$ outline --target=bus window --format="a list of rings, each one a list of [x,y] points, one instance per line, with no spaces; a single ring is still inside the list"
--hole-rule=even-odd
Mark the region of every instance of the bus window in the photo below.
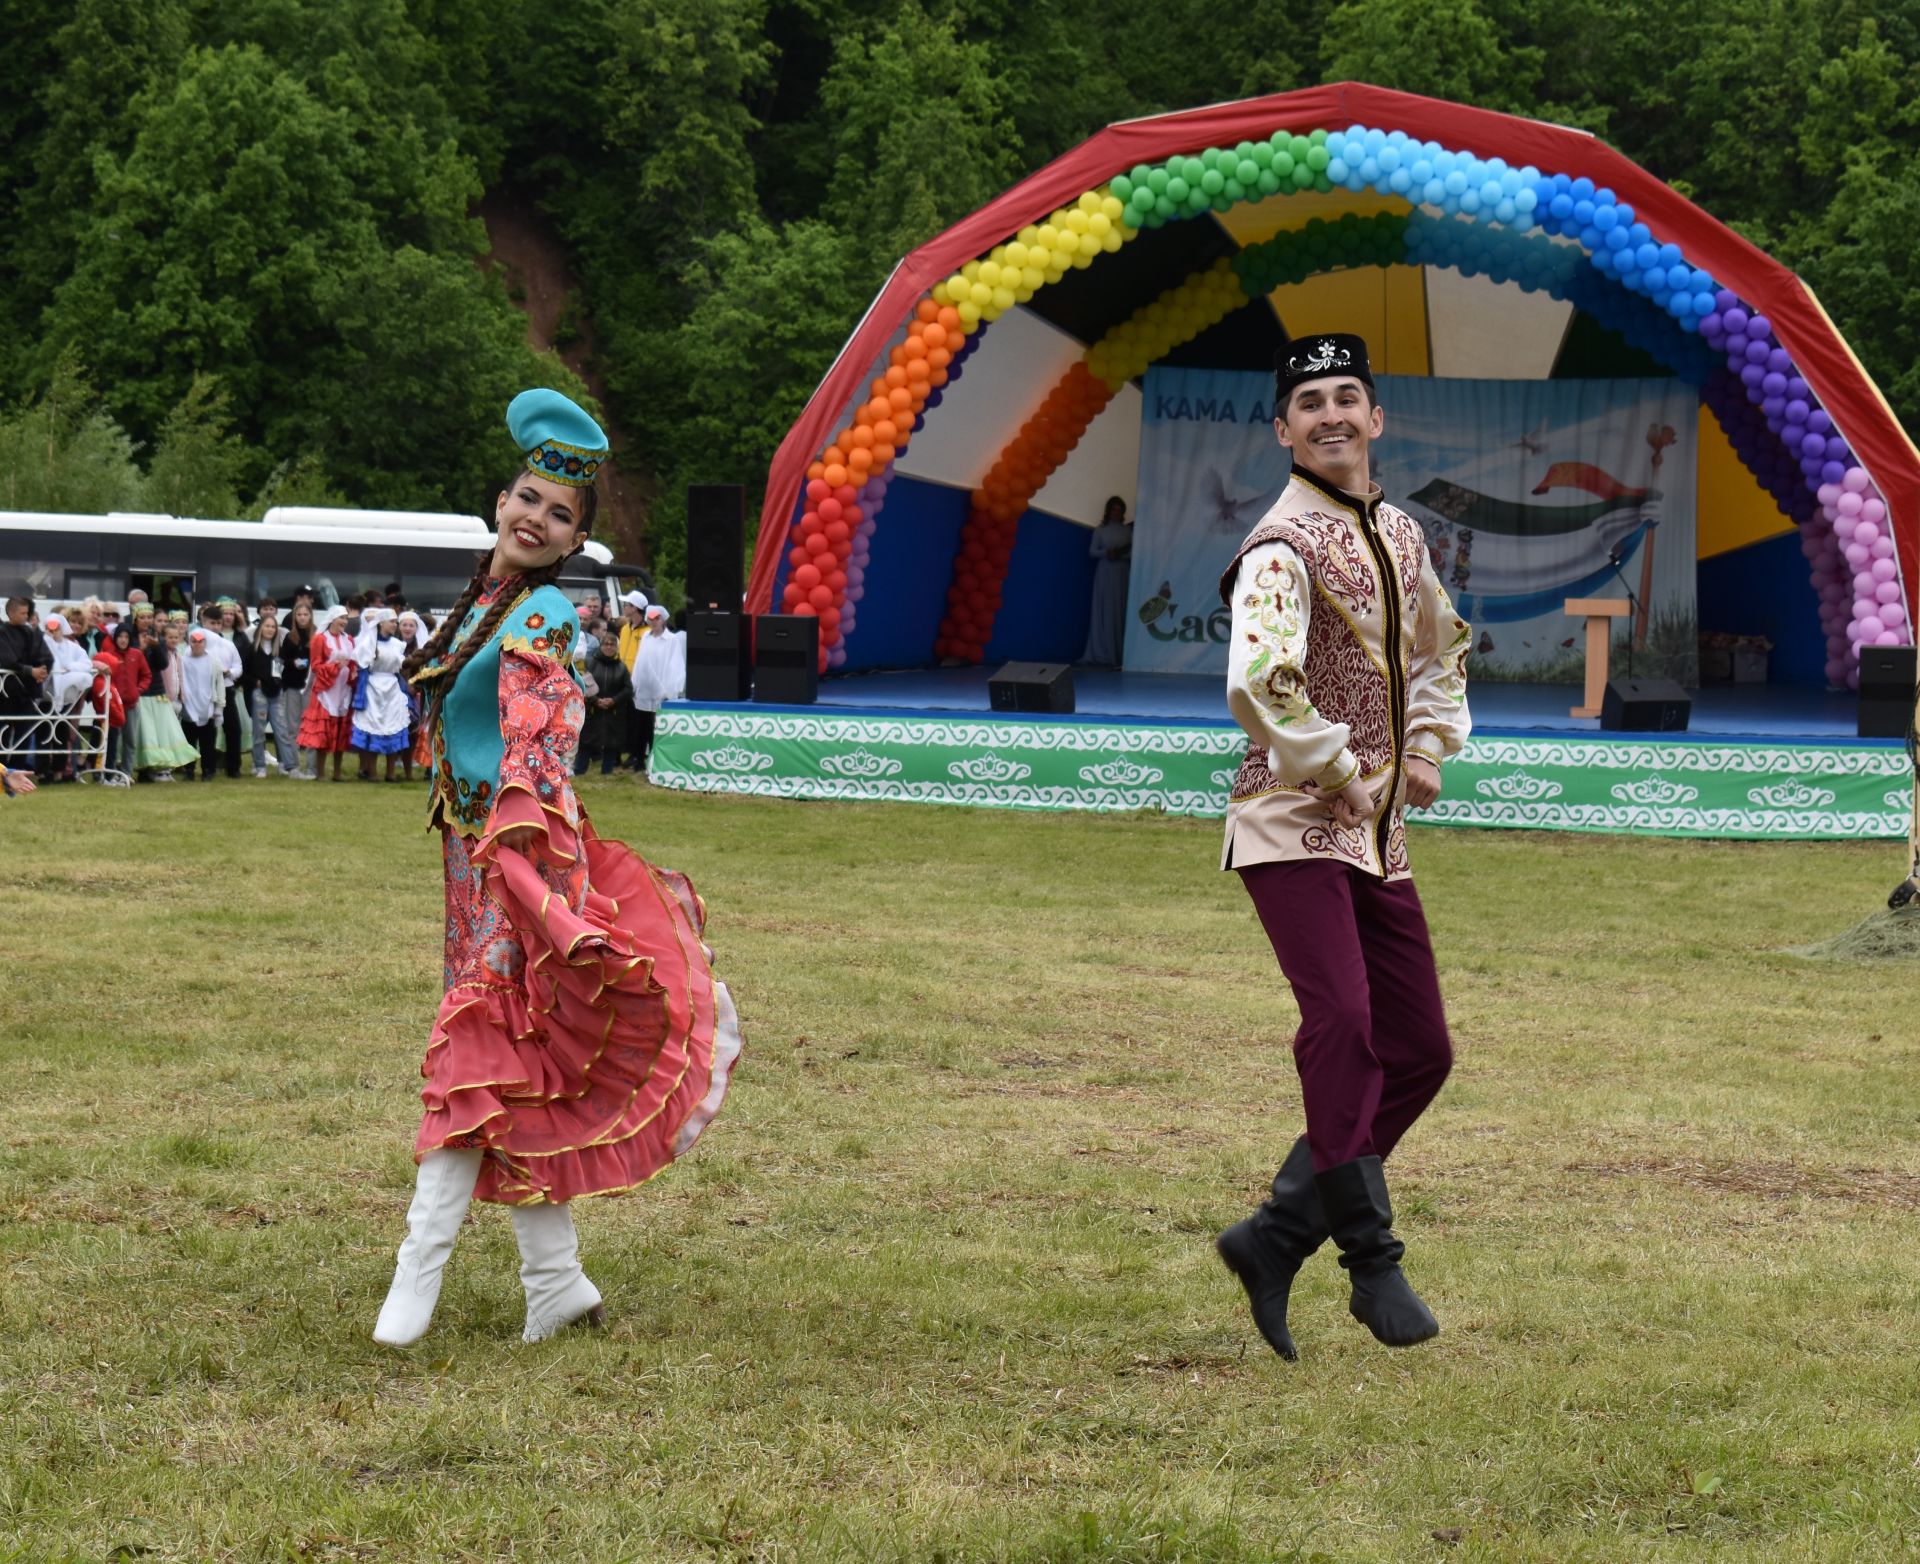
[[[166,612],[176,609],[184,611],[191,609],[194,597],[195,576],[192,572],[137,571],[130,574],[129,585],[145,592],[157,612]]]

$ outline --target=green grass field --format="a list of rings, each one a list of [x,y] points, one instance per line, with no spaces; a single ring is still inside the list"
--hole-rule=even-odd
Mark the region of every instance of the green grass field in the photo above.
[[[1209,1240],[1248,1207],[1300,1125],[1290,1001],[1210,822],[687,797],[596,779],[583,792],[600,828],[695,876],[749,1037],[729,1107],[690,1158],[634,1197],[582,1206],[583,1253],[613,1312],[610,1329],[522,1347],[516,1257],[504,1213],[479,1208],[456,1254],[434,1332],[407,1356],[369,1342],[411,1183],[418,1061],[439,987],[439,862],[413,789],[242,782],[111,794],[58,788],[0,808],[0,982],[8,1087],[0,1161],[0,1557],[44,1559],[999,1560],[1889,1560],[1920,1548],[1920,1042],[1913,966],[1807,962],[1779,951],[1827,937],[1875,909],[1903,867],[1896,847],[1740,845],[1417,830],[1413,846],[1456,1031],[1457,1072],[1393,1164],[1410,1273],[1444,1324],[1436,1343],[1389,1354],[1346,1317],[1339,1270],[1323,1253],[1296,1287],[1297,1366],[1261,1345]]]

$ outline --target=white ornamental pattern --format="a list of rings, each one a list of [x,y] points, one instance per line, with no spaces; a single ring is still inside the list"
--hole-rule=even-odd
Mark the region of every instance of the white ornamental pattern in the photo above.
[[[1610,788],[1611,795],[1622,802],[1636,805],[1664,807],[1694,803],[1699,797],[1699,790],[1692,786],[1668,781],[1655,774],[1635,783],[1616,784]]]
[[[897,759],[876,755],[863,748],[849,753],[824,756],[819,763],[821,770],[838,776],[850,778],[872,778],[896,776],[903,770],[902,763]]]
[[[1081,767],[1078,772],[1082,779],[1091,784],[1134,788],[1148,786],[1163,780],[1165,773],[1159,768],[1141,764],[1121,757],[1107,764]]]
[[[990,752],[973,759],[950,763],[947,768],[949,774],[961,780],[979,783],[1002,783],[1023,781],[1032,775],[1032,768],[1024,763],[1005,760]]]
[[[746,749],[735,743],[720,749],[696,751],[689,758],[695,766],[705,770],[732,773],[750,773],[768,770],[775,765],[775,757],[769,753]]]
[[[1827,807],[1835,801],[1836,796],[1833,790],[1811,786],[1797,779],[1791,779],[1774,785],[1755,788],[1748,791],[1747,797],[1751,803],[1764,808],[1803,810]]]
[[[1909,788],[1899,788],[1887,792],[1884,796],[1884,802],[1889,810],[1899,811],[1903,816],[1910,814],[1914,803],[1913,791]]]
[[[1475,782],[1475,791],[1483,797],[1502,800],[1537,801],[1558,798],[1564,791],[1562,784],[1551,780],[1534,777],[1523,771],[1516,771],[1505,776],[1482,778]]]
[[[1237,762],[1247,746],[1243,733],[1233,724],[1198,726],[1131,726],[1064,723],[1042,719],[996,721],[789,715],[714,711],[669,705],[660,714],[658,733],[692,739],[714,738],[759,741],[803,741],[818,745],[928,745],[976,750],[999,748],[1102,755],[1118,752],[1170,757],[1196,755]]]

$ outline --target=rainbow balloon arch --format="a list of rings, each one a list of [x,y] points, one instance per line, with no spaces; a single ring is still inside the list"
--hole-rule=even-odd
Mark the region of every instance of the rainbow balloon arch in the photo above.
[[[1253,203],[1342,189],[1383,199],[1389,210],[1317,220],[1203,265],[1089,344],[1000,451],[981,454],[931,656],[976,664],[987,654],[1021,515],[1117,392],[1168,353],[1280,284],[1347,267],[1425,264],[1512,282],[1572,303],[1695,386],[1746,468],[1796,527],[1818,599],[1830,685],[1857,684],[1860,648],[1912,644],[1920,570],[1920,455],[1810,290],[1795,275],[1613,149],[1582,132],[1352,82],[1112,125],[903,259],[778,450],[770,470],[746,608],[817,616],[822,673],[845,665],[895,464],[995,321],[1071,273],[1097,266],[1145,232]]]

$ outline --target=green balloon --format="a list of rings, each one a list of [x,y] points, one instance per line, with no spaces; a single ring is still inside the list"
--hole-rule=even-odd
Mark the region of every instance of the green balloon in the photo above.
[[[1130,178],[1133,184],[1137,186],[1149,180],[1151,171],[1148,165],[1142,164],[1134,167],[1130,172]]]
[[[1311,180],[1312,186],[1318,193],[1329,193],[1333,188],[1332,182],[1325,173],[1321,172],[1313,175]]]
[[[1168,182],[1165,188],[1166,196],[1176,203],[1182,203],[1186,201],[1190,190],[1189,182],[1183,177],[1177,175]]]
[[[1210,203],[1213,210],[1222,213],[1231,210],[1233,202],[1223,193],[1214,197]]]
[[[1323,144],[1315,144],[1310,149],[1307,156],[1308,166],[1316,173],[1325,170],[1331,160]]]
[[[1289,149],[1296,164],[1305,160],[1313,144],[1308,138],[1296,135],[1290,139]]]
[[[1203,174],[1200,181],[1200,186],[1210,196],[1219,194],[1224,186],[1225,180],[1218,168],[1209,168]]]
[[[1237,203],[1245,199],[1247,194],[1246,186],[1237,179],[1230,178],[1225,181],[1222,193],[1230,204]]]
[[[1156,197],[1153,212],[1157,226],[1174,217],[1178,209],[1178,204],[1168,195],[1163,194]]]
[[[1170,176],[1166,168],[1155,168],[1149,172],[1147,183],[1150,189],[1157,197],[1167,191],[1170,181]]]
[[[1113,178],[1110,187],[1113,195],[1124,203],[1130,201],[1133,193],[1133,185],[1129,176],[1124,173]]]
[[[1284,181],[1293,173],[1295,162],[1289,150],[1279,150],[1274,153],[1272,164],[1272,172]]]
[[[1265,170],[1271,167],[1274,155],[1274,148],[1270,142],[1264,141],[1253,145],[1248,155],[1258,170]]]
[[[1291,182],[1296,189],[1303,189],[1313,185],[1315,176],[1304,160],[1296,161],[1291,173]]]
[[[1312,145],[1322,146],[1328,138],[1328,132],[1324,128],[1311,131],[1309,138]]]
[[[1189,185],[1197,184],[1207,170],[1207,166],[1198,158],[1187,158],[1180,165],[1179,171],[1184,177]]]
[[[1260,171],[1257,180],[1257,188],[1262,195],[1272,195],[1278,192],[1281,182],[1275,171],[1271,168]]]
[[[1249,157],[1238,162],[1232,174],[1243,186],[1251,186],[1257,181],[1259,170],[1258,164]]]

